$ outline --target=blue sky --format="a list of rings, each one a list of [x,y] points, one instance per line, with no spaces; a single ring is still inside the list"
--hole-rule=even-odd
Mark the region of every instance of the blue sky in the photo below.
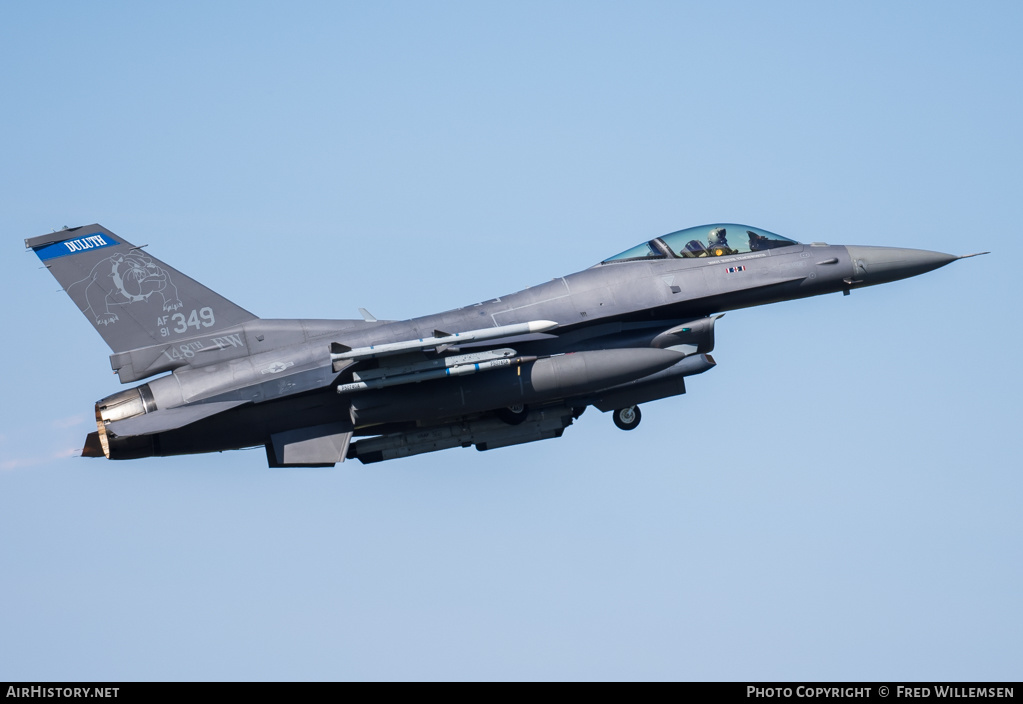
[[[1021,7],[1015,2],[695,3],[81,3],[43,2],[0,6],[0,212],[6,244],[2,267],[5,390],[0,431],[0,680],[265,679],[404,679],[1019,680],[1023,655],[1019,432],[1021,106]],[[21,241],[57,228],[99,222],[262,317],[354,317],[361,305],[382,318],[409,318],[475,302],[582,269],[657,234],[714,221],[746,222],[801,241],[995,252],[910,280],[855,292],[729,313],[717,326],[717,368],[690,381],[688,395],[647,405],[641,428],[625,435],[592,408],[561,439],[483,453],[455,450],[371,466],[348,462],[331,470],[268,470],[262,450],[117,463],[71,457],[91,428],[93,402],[119,389],[105,358],[110,352]]]

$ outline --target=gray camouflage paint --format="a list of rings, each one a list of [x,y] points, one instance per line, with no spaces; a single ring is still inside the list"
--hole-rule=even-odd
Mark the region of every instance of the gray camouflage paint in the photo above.
[[[559,436],[589,404],[606,412],[685,392],[684,377],[712,368],[714,313],[868,286],[925,273],[957,259],[954,255],[912,249],[804,244],[716,257],[611,261],[515,293],[457,309],[405,321],[352,320],[262,320],[98,225],[91,225],[26,240],[113,351],[109,361],[123,383],[164,375],[97,403],[98,432],[91,435],[84,454],[123,458],[196,453],[265,445],[270,466],[325,466],[352,456],[371,461],[472,444],[484,449]],[[559,325],[549,333],[515,336],[464,345],[454,352],[511,347],[523,358],[499,370],[341,395],[334,388],[369,362],[359,360],[338,372],[332,370],[331,343],[358,348],[528,322],[553,321]],[[378,435],[369,460],[350,442],[353,435]],[[515,404],[529,405],[505,425],[490,420]],[[428,358],[420,350],[380,364],[407,364]]]

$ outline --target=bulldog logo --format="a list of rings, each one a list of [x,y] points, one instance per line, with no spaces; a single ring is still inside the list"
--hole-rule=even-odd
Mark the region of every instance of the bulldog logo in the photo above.
[[[161,302],[163,311],[170,312],[183,307],[176,288],[165,270],[139,251],[134,250],[126,254],[116,254],[97,263],[88,277],[68,287],[67,293],[82,307],[82,312],[93,318],[98,325],[108,325],[118,321],[116,307],[152,300]]]

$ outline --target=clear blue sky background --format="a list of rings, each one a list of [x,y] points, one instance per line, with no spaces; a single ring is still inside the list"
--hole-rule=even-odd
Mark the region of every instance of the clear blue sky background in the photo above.
[[[4,394],[0,422],[0,680],[524,678],[814,680],[1020,679],[1023,672],[1023,584],[1020,431],[1023,13],[1019,2],[584,2],[3,3],[0,7],[0,191]],[[730,313],[717,327],[717,369],[691,380],[688,395],[647,405],[642,427],[626,435],[592,409],[561,439],[485,453],[455,450],[372,466],[349,462],[330,470],[268,470],[262,450],[119,463],[71,457],[91,428],[94,401],[117,390],[100,338],[23,245],[23,238],[97,221],[263,317],[356,317],[360,305],[382,318],[407,318],[476,302],[581,269],[655,235],[711,221],[747,222],[801,241],[914,247],[958,253],[994,251],[915,279],[856,292]]]

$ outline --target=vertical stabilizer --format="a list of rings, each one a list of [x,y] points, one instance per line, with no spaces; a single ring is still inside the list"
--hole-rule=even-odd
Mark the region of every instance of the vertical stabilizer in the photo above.
[[[257,317],[97,224],[64,230],[25,241],[26,246],[34,251],[113,351],[117,353],[197,334],[217,332]]]

